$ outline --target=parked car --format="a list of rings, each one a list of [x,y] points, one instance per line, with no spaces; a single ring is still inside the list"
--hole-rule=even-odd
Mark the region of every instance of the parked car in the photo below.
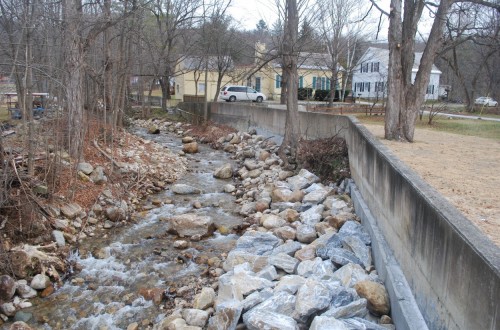
[[[263,94],[250,87],[244,86],[224,86],[219,93],[219,97],[227,102],[244,101],[252,101],[260,103],[266,100],[266,96]]]
[[[475,100],[475,105],[482,105],[494,107],[494,106],[498,106],[498,102],[494,100],[490,97],[480,97]]]

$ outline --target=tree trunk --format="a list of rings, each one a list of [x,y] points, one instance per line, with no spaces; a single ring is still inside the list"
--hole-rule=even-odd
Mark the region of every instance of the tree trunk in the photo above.
[[[416,120],[420,109],[425,99],[426,88],[429,82],[432,66],[438,50],[442,43],[443,28],[452,0],[444,0],[440,2],[425,49],[420,60],[420,64],[413,84],[411,79],[415,53],[415,38],[418,23],[425,5],[421,0],[414,2],[410,0],[405,0],[405,9],[402,21],[402,0],[391,0],[391,11],[389,17],[389,57],[388,80],[388,94],[385,118],[385,138],[392,140],[405,140],[413,143]]]
[[[287,0],[286,5],[287,14],[285,18],[285,34],[283,46],[283,76],[287,76],[287,88],[286,97],[287,109],[284,138],[278,152],[286,167],[293,167],[296,162],[296,148],[297,150],[300,134],[300,126],[298,108],[298,97],[297,93],[298,83],[298,76],[297,69],[298,55],[293,47],[297,44],[298,30],[298,21],[297,0]]]
[[[65,34],[67,48],[66,63],[66,101],[68,117],[68,126],[69,130],[68,139],[68,146],[70,155],[79,162],[83,145],[84,136],[83,109],[83,88],[84,66],[84,49],[82,43],[81,30],[80,26],[82,5],[80,0],[67,0],[64,4],[65,20],[66,27]]]

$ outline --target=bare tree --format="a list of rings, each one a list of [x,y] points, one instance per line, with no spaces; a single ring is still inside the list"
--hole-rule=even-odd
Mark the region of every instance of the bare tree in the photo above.
[[[380,9],[383,13],[389,17],[389,32],[388,36],[389,48],[388,95],[385,118],[385,138],[392,140],[404,140],[412,142],[414,138],[415,125],[419,110],[425,99],[425,92],[430,79],[430,74],[433,63],[442,45],[444,27],[452,4],[460,1],[448,0],[443,0],[436,4],[420,0],[414,1],[404,0],[404,12],[402,0],[391,0],[390,12],[383,11],[375,0],[371,0],[373,5]],[[425,8],[431,11],[434,17],[429,36],[426,43],[414,81],[412,81],[412,69],[414,61],[415,41],[419,23]],[[500,8],[500,5],[480,0],[463,2],[477,2],[493,8]]]
[[[298,75],[297,71],[298,55],[297,47],[299,18],[297,4],[297,0],[286,0],[285,23],[285,32],[283,42],[282,54],[283,58],[283,73],[288,77],[287,86],[287,109],[284,138],[279,149],[279,154],[287,166],[293,166],[296,161],[296,152],[298,145],[300,134],[300,126],[298,108]]]

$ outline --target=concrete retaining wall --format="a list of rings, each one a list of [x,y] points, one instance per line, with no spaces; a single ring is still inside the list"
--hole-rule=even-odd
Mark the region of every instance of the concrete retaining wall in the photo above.
[[[489,240],[454,207],[397,158],[354,118],[302,112],[300,116],[302,132],[309,138],[328,137],[338,133],[348,141],[351,173],[361,196],[374,218],[389,247],[389,252],[400,266],[428,327],[432,329],[500,329],[500,249]],[[255,128],[262,135],[283,135],[286,114],[283,110],[245,104],[214,103],[210,110],[210,120],[230,125],[240,130]],[[411,320],[395,320],[397,328],[416,329]],[[405,297],[399,297],[397,292],[391,292],[391,304]],[[380,273],[386,278],[391,266],[386,265],[389,269]],[[376,256],[377,269],[383,266]]]

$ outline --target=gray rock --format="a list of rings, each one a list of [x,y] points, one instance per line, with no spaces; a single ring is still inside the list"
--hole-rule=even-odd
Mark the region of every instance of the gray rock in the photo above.
[[[289,274],[294,274],[296,270],[299,263],[299,260],[284,253],[281,253],[269,256],[268,262],[272,265],[279,269],[283,270]]]
[[[37,296],[37,291],[28,285],[24,283],[19,283],[18,281],[16,291],[19,296],[24,299],[29,299],[33,298]]]
[[[52,235],[56,243],[59,247],[65,246],[65,239],[63,234],[64,233],[58,230],[54,230],[53,232],[52,230]]]
[[[369,321],[360,317],[353,317],[355,318],[351,318],[342,320],[342,322],[346,325],[348,329],[359,329],[380,330],[388,330],[385,327]]]
[[[229,193],[235,192],[236,190],[235,186],[231,184],[228,184],[224,186],[224,192]]]
[[[33,277],[33,278],[30,285],[33,289],[40,290],[42,290],[48,287],[51,283],[50,278],[47,276],[43,274],[38,274]]]
[[[333,298],[331,302],[331,308],[336,308],[342,306],[348,305],[349,304],[355,300],[359,299],[359,297],[355,289],[351,288],[346,288],[342,286],[339,286],[334,288],[333,293]]]
[[[257,291],[274,286],[273,282],[264,278],[254,275],[250,272],[239,272],[241,273],[234,274],[231,278],[231,285],[237,290],[244,296],[245,296],[255,291]]]
[[[323,186],[325,185],[319,184],[314,184],[305,190],[306,194],[303,199],[302,201],[303,203],[318,204],[324,201],[327,196],[331,191],[333,189]]]
[[[257,276],[264,278],[268,280],[273,281],[277,279],[278,277],[278,275],[275,267],[271,265],[269,265],[257,273]]]
[[[345,249],[339,248],[335,248],[331,249],[331,253],[332,251],[331,259],[334,264],[338,266],[343,266],[349,263],[355,263],[353,264],[363,265],[363,263],[351,252]]]
[[[287,223],[284,219],[276,215],[272,214],[265,214],[261,217],[260,221],[263,227],[267,229],[270,229],[279,228],[283,226]]]
[[[285,243],[274,248],[271,254],[274,254],[285,253],[291,256],[293,256],[296,252],[302,248],[302,246],[299,242],[295,241],[291,241],[286,243]]]
[[[185,184],[174,184],[171,189],[174,193],[180,195],[199,194],[201,193],[201,190],[192,186]]]
[[[245,166],[247,170],[251,171],[257,169],[261,167],[261,165],[254,160],[246,159],[243,165]]]
[[[82,211],[83,210],[80,205],[79,205],[75,203],[70,203],[62,206],[61,209],[60,208],[62,214],[67,218],[72,220],[73,219],[77,217]]]
[[[192,141],[194,142],[184,143],[182,149],[183,152],[191,154],[196,153],[199,151],[198,144],[196,141]]]
[[[105,209],[105,214],[106,216],[110,221],[117,222],[121,221],[126,220],[127,214],[126,210],[120,207],[114,206],[112,206]]]
[[[94,168],[90,163],[82,162],[77,165],[77,171],[80,171],[87,175],[89,175],[93,172]]]
[[[306,278],[296,275],[287,275],[282,277],[278,283],[275,288],[275,292],[278,292],[283,291],[288,293],[294,295],[302,285],[306,282]]]
[[[279,291],[281,292],[276,292],[273,296],[267,299],[244,314],[243,317],[245,324],[247,324],[246,320],[251,317],[252,314],[259,311],[266,311],[278,314],[286,315],[291,317],[293,313],[296,302],[295,296],[284,291]]]
[[[233,176],[233,172],[232,165],[229,163],[227,163],[220,167],[215,170],[213,175],[215,178],[224,179],[228,179],[232,177]]]
[[[203,216],[193,213],[185,213],[187,214],[177,215],[169,218],[170,230],[175,233],[181,237],[191,237],[197,235],[204,237],[212,234],[215,228],[212,218],[209,216]]]
[[[354,301],[348,304],[337,307],[331,307],[321,315],[332,317],[339,319],[343,319],[355,317],[362,317],[366,316],[368,312],[367,305],[367,300],[363,298]]]
[[[233,250],[229,252],[229,253],[226,259],[223,264],[223,269],[227,272],[232,270],[236,266],[243,263],[248,262],[251,268],[254,272],[258,272],[265,268],[268,264],[268,256],[262,256],[251,253],[249,253],[244,250]]]
[[[4,302],[9,301],[14,295],[16,291],[16,283],[14,279],[8,275],[1,275],[0,278],[0,302]]]
[[[327,285],[322,282],[312,279],[307,279],[305,283],[299,289],[296,297],[295,312],[295,319],[304,322],[313,314],[327,309],[328,308],[333,297],[333,293]]]
[[[325,279],[332,278],[335,269],[332,263],[328,260],[324,261],[318,257],[313,260],[308,260],[302,261],[299,265],[297,269],[297,274],[306,278],[313,277],[316,279]]]
[[[248,231],[237,240],[235,249],[239,250],[243,250],[248,253],[259,255],[269,254],[280,242],[277,237],[270,233],[266,233],[254,231]]]
[[[317,238],[317,234],[315,229],[313,226],[309,225],[300,225],[297,227],[296,234],[296,238],[299,242],[303,243],[308,244],[312,242]]]
[[[342,241],[340,238],[337,234],[333,234],[327,241],[325,244],[318,244],[316,251],[316,255],[321,258],[325,260],[327,259],[331,259],[331,258],[336,250],[334,249],[342,248]]]
[[[69,221],[65,219],[55,219],[53,225],[54,228],[57,229],[63,230],[67,228],[69,225]]]
[[[0,313],[10,317],[15,315],[16,311],[16,308],[12,302],[4,303],[2,305],[0,301]]]
[[[234,330],[236,327],[240,318],[242,311],[242,307],[240,301],[228,301],[218,306],[217,307],[214,315],[210,318],[208,328],[210,330]]]
[[[243,203],[239,212],[241,215],[246,216],[247,216],[256,212],[256,207],[257,203],[255,202],[245,202],[247,203]]]
[[[300,214],[300,219],[302,223],[313,226],[321,221],[324,208],[325,207],[321,204],[319,205],[315,205]]]
[[[264,329],[271,330],[298,330],[299,328],[297,323],[292,317],[263,310],[258,310],[251,313],[244,321],[245,324],[248,330],[260,330]]]
[[[104,168],[101,166],[97,166],[91,174],[90,177],[92,181],[96,184],[102,184],[108,181],[108,180],[104,172]]]
[[[291,209],[297,211],[300,209],[302,204],[299,202],[293,202],[295,203],[287,202],[276,202],[272,201],[274,202],[271,205],[271,209],[274,210],[279,210],[279,212],[281,212],[287,209]]]
[[[310,326],[308,330],[350,330],[343,322],[333,317],[330,317],[322,315],[314,317],[313,321]]]
[[[344,201],[336,197],[332,196],[329,196],[324,202],[325,207],[326,206],[327,210],[330,210],[330,214],[335,215],[339,214],[339,213],[348,211],[349,209],[348,204]]]
[[[312,184],[318,182],[319,182],[319,177],[310,172],[305,169],[301,169],[298,175],[287,178],[287,182],[291,185],[292,189],[292,190],[299,189],[304,189],[308,187]]]
[[[251,309],[257,305],[270,298],[274,295],[271,289],[265,289],[261,291],[256,291],[246,297],[241,303],[243,310],[244,313]]]
[[[182,310],[182,315],[187,324],[193,326],[203,327],[205,326],[207,322],[209,317],[209,313],[206,311],[198,309],[186,309]]]
[[[365,245],[361,239],[355,236],[348,236],[343,238],[343,247],[348,250],[352,251],[355,255],[362,263],[365,268],[369,268],[371,266],[372,262],[371,252],[369,247]]]
[[[369,235],[360,223],[356,221],[347,221],[340,229],[338,233],[338,235],[342,238],[349,236],[354,236],[359,238],[366,245],[370,245],[371,243],[371,239]]]
[[[334,272],[333,279],[339,281],[343,286],[348,287],[353,287],[356,283],[360,281],[369,280],[370,278],[364,269],[359,265],[350,263],[340,268]]]

